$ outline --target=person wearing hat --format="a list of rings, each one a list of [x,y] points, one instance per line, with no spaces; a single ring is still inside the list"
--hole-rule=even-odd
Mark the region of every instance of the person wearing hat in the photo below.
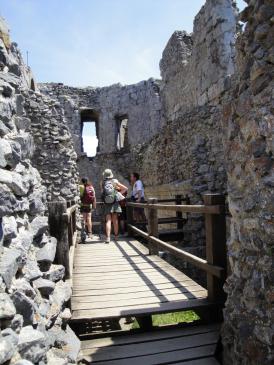
[[[104,204],[105,224],[106,224],[105,228],[106,232],[106,243],[110,243],[111,227],[113,223],[114,230],[115,240],[117,240],[119,232],[119,227],[118,214],[122,213],[122,210],[119,201],[125,198],[121,195],[127,192],[128,188],[122,184],[116,179],[115,180],[113,174],[110,169],[106,169],[103,173],[102,190],[102,196]]]

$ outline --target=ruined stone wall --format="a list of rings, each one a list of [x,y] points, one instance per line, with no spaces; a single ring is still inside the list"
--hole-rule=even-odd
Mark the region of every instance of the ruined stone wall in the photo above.
[[[34,166],[38,169],[41,176],[43,185],[46,187],[48,202],[63,199],[70,201],[78,198],[78,193],[79,175],[76,161],[77,155],[73,147],[73,143],[67,122],[65,119],[63,110],[58,102],[38,92],[31,92],[27,91],[25,95],[26,97],[23,104],[27,114],[30,119],[31,123],[30,127],[32,136],[34,141],[34,152],[31,159]]]
[[[229,207],[232,216],[231,223],[231,236],[228,242],[228,254],[232,272],[226,283],[225,289],[228,295],[224,313],[225,319],[223,331],[223,341],[225,349],[225,364],[269,365],[274,363],[273,296],[273,244],[274,230],[273,225],[274,209],[274,198],[273,194],[274,180],[274,163],[273,159],[274,151],[273,137],[274,127],[274,90],[274,3],[270,0],[259,1],[251,0],[242,14],[241,18],[245,25],[244,33],[237,38],[237,64],[236,73],[232,88],[224,103],[223,118],[224,140],[228,181]]]
[[[124,86],[116,84],[109,87],[97,88],[88,87],[86,88],[76,88],[65,86],[61,84],[40,84],[40,91],[60,101],[64,109],[65,115],[68,121],[68,125],[74,137],[76,152],[80,155],[82,151],[81,148],[81,134],[82,130],[80,110],[87,109],[91,109],[98,114],[97,130],[99,142],[99,154],[112,153],[117,152],[117,131],[116,118],[125,115],[128,117],[128,145],[132,147],[139,144],[148,142],[152,136],[156,134],[164,122],[162,117],[161,108],[161,103],[159,93],[159,81],[150,79],[147,81],[143,81],[137,84]]]
[[[226,78],[234,72],[234,47],[235,41],[234,37],[236,29],[235,15],[236,11],[230,0],[207,0],[205,4],[195,18],[193,32],[190,36],[186,32],[180,31],[175,31],[167,44],[160,62],[160,68],[163,81],[161,91],[164,112],[168,120],[173,120],[194,107],[205,105],[209,103],[212,105],[218,105],[221,94],[228,88],[229,79]]]
[[[29,70],[25,68],[19,52],[15,44],[7,43],[10,34],[3,35],[2,19],[0,25],[0,181],[0,364],[22,364],[22,360],[29,364],[47,363],[52,365],[70,363],[75,363],[79,348],[79,341],[66,323],[70,317],[70,311],[66,306],[71,294],[71,289],[69,284],[63,281],[65,271],[63,266],[54,264],[55,253],[57,244],[56,239],[48,235],[48,220],[45,215],[47,191],[39,172],[33,165],[32,160],[33,153],[36,148],[32,134],[32,121],[25,106],[33,100],[33,95],[29,88]]]

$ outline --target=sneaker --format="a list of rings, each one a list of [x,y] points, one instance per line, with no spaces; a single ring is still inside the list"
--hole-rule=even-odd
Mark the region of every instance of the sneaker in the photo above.
[[[110,243],[110,238],[106,238],[105,243],[108,244]]]

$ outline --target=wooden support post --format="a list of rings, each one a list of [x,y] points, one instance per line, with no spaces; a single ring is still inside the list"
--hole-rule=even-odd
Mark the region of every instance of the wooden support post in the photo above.
[[[142,330],[151,330],[153,328],[152,317],[151,315],[147,315],[149,316],[136,317],[136,319],[139,325]]]
[[[50,235],[57,239],[56,260],[57,263],[63,265],[65,268],[65,278],[70,278],[69,265],[69,249],[68,226],[68,222],[66,214],[67,208],[67,202],[62,202],[56,201],[58,202],[52,202],[48,204],[49,210],[49,227]]]
[[[206,258],[208,263],[219,266],[224,268],[224,275],[222,279],[219,279],[208,273],[207,276],[207,281],[208,297],[210,301],[217,302],[221,302],[225,300],[225,294],[223,290],[223,287],[226,276],[226,228],[225,209],[219,214],[205,214],[206,242]],[[205,194],[203,197],[205,205],[222,205],[225,207],[225,197],[220,194]]]
[[[183,215],[182,212],[176,212],[176,217],[177,219],[181,219],[181,221],[177,222],[177,228],[178,230],[183,228],[183,223],[182,219]],[[175,204],[177,205],[181,205],[182,203],[182,195],[176,195],[175,198]]]
[[[158,238],[158,213],[157,209],[152,209],[148,208],[148,218],[147,216],[148,222],[148,234],[151,236]],[[158,255],[158,247],[156,247],[155,243],[152,243],[149,239],[149,254],[152,255]],[[155,198],[149,198],[148,201],[149,204],[157,204],[158,200]]]
[[[133,236],[133,233],[129,226],[129,225],[133,225],[134,224],[133,213],[133,207],[126,205],[127,224],[127,231],[129,236]]]

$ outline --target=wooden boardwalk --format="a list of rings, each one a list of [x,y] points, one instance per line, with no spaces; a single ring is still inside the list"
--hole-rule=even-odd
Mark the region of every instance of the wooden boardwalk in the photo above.
[[[118,318],[130,316],[135,317],[147,316],[157,313],[171,312],[200,307],[209,306],[210,304],[207,298],[207,290],[178,270],[156,255],[149,255],[148,249],[136,240],[127,238],[108,244],[97,241],[87,244],[80,244],[76,247],[74,256],[73,283],[73,292],[71,305],[72,311],[72,320],[77,321]]]
[[[216,346],[219,336],[219,325],[211,325],[209,326],[197,326],[188,328],[162,329],[156,331],[136,334],[130,334],[113,337],[106,337],[98,339],[88,340],[82,342],[82,358],[87,363],[102,365],[104,364],[119,365],[150,365],[163,364],[206,365],[215,365],[219,364],[214,357]]]

